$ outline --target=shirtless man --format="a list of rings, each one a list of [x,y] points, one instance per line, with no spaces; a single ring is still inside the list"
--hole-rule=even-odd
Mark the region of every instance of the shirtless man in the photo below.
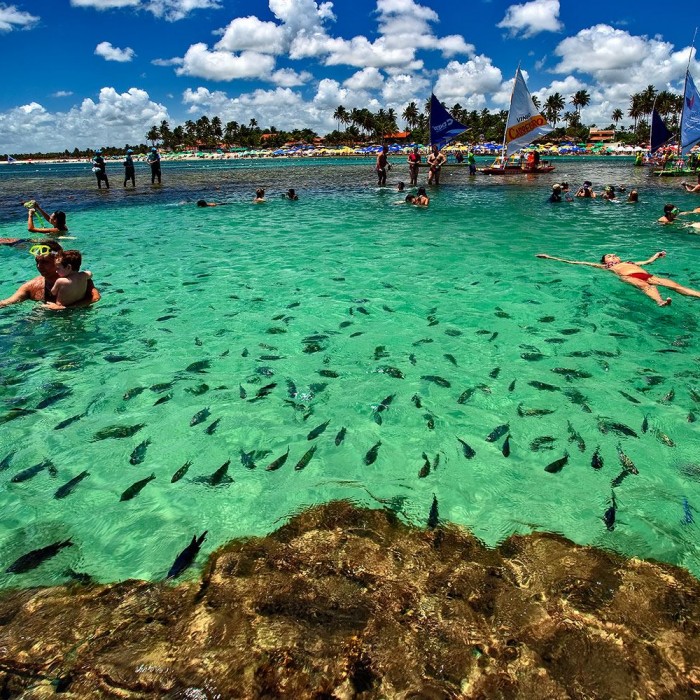
[[[63,308],[56,305],[56,299],[52,291],[58,276],[56,268],[56,254],[50,253],[43,255],[38,255],[35,261],[39,275],[20,286],[14,294],[4,300],[0,300],[0,308],[29,300],[46,303],[51,309]],[[71,308],[76,308],[88,306],[100,300],[101,296],[91,280],[87,286],[87,290],[83,299],[72,305]]]
[[[437,145],[433,143],[431,152],[428,157],[427,161],[429,168],[428,185],[432,184],[439,185],[441,167],[447,160],[446,156],[439,150]]]
[[[378,186],[386,186],[388,163],[388,146],[384,145],[377,157],[375,170],[376,170],[378,177]]]
[[[535,257],[553,260],[575,265],[582,265],[610,271],[617,275],[623,281],[636,287],[656,302],[660,306],[666,306],[671,304],[671,298],[662,299],[656,285],[662,286],[684,295],[700,298],[700,292],[680,285],[674,281],[669,279],[658,277],[643,270],[642,266],[647,265],[666,255],[666,251],[659,251],[647,260],[638,262],[627,261],[623,262],[620,257],[614,254],[603,255],[600,263],[573,261],[539,253]]]

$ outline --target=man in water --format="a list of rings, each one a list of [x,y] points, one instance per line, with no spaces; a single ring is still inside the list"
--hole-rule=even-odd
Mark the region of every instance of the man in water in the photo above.
[[[14,294],[4,300],[0,300],[0,308],[29,300],[46,303],[50,308],[64,308],[56,305],[56,298],[52,292],[55,283],[59,276],[56,267],[56,259],[57,253],[62,252],[61,246],[54,241],[47,241],[46,246],[52,251],[46,254],[37,255],[35,260],[38,276],[21,285]],[[100,300],[101,296],[90,279],[87,285],[85,296],[79,301],[71,305],[70,308],[78,308],[88,306]]]
[[[154,184],[157,177],[158,180],[158,184],[161,184],[161,159],[156,147],[152,147],[147,157],[147,161],[150,165],[151,171],[152,184]]]
[[[433,144],[431,148],[431,152],[428,157],[427,161],[429,168],[428,185],[432,184],[439,185],[440,175],[441,168],[448,158],[441,152],[436,144]]]
[[[642,266],[650,264],[658,259],[666,256],[666,251],[659,251],[647,260],[639,262],[622,261],[620,257],[614,254],[606,254],[602,256],[600,263],[567,260],[545,254],[537,254],[536,257],[558,261],[574,265],[582,265],[610,271],[617,275],[621,280],[636,287],[653,300],[660,306],[666,306],[671,304],[671,298],[662,299],[656,286],[663,286],[683,295],[700,298],[700,292],[680,285],[674,281],[669,279],[658,277],[643,270]]]
[[[675,205],[669,203],[664,206],[664,214],[657,221],[662,224],[672,224],[681,212]]]
[[[135,186],[135,167],[132,155],[134,150],[130,149],[127,149],[123,165],[125,169],[124,174],[124,187],[126,187],[128,181],[131,180],[133,189]]]
[[[98,189],[102,189],[102,181],[104,181],[107,189],[109,189],[109,184],[106,172],[106,164],[102,155],[102,149],[97,149],[92,160],[93,170],[97,180]]]
[[[375,168],[378,176],[378,186],[386,186],[388,163],[388,146],[384,145],[377,157]]]
[[[692,193],[696,193],[700,194],[700,172],[698,175],[698,181],[696,185],[689,184],[685,182],[682,182],[681,185],[686,192]]]

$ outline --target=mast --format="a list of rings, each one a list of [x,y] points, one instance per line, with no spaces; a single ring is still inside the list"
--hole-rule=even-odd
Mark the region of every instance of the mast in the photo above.
[[[504,170],[507,163],[506,150],[506,140],[508,125],[508,118],[507,116],[504,131],[503,141],[501,155],[502,163]],[[511,95],[508,114],[509,114],[512,107],[513,97],[517,80],[517,76],[520,69],[521,64],[519,61],[516,71],[511,92]]]
[[[687,87],[690,64],[691,62],[694,49],[695,40],[697,35],[697,28],[696,26],[690,49],[686,73],[684,80],[683,105],[680,116],[678,140],[678,157],[680,157],[682,150],[683,116],[685,109],[685,98],[687,91]]]

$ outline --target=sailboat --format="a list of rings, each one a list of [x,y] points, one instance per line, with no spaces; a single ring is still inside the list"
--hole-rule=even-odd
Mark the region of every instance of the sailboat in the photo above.
[[[6,157],[7,157],[7,163],[10,164],[14,164],[16,163],[16,159],[15,159],[8,154]]]
[[[433,92],[431,95],[430,118],[430,143],[441,149],[458,136],[468,130],[468,127],[456,120],[440,102]],[[428,165],[422,163],[418,165],[428,167]]]
[[[504,137],[501,159],[489,167],[481,169],[485,174],[501,174],[546,173],[552,172],[555,168],[551,165],[546,163],[530,166],[528,164],[508,163],[509,155],[527,146],[540,136],[550,133],[553,129],[535,106],[519,67],[516,72]]]

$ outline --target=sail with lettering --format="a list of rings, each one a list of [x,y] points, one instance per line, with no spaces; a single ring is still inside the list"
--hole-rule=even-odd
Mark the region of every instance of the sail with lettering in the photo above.
[[[461,134],[465,132],[468,128],[452,117],[452,116],[442,105],[433,93],[431,96],[430,117],[430,143],[436,145],[440,149]]]
[[[517,68],[505,133],[503,152],[504,157],[528,145],[540,136],[550,133],[553,129],[542,114],[536,108],[519,67]]]
[[[686,76],[683,104],[683,108],[681,116],[680,140],[681,154],[685,156],[696,144],[700,143],[700,96],[688,69]]]

